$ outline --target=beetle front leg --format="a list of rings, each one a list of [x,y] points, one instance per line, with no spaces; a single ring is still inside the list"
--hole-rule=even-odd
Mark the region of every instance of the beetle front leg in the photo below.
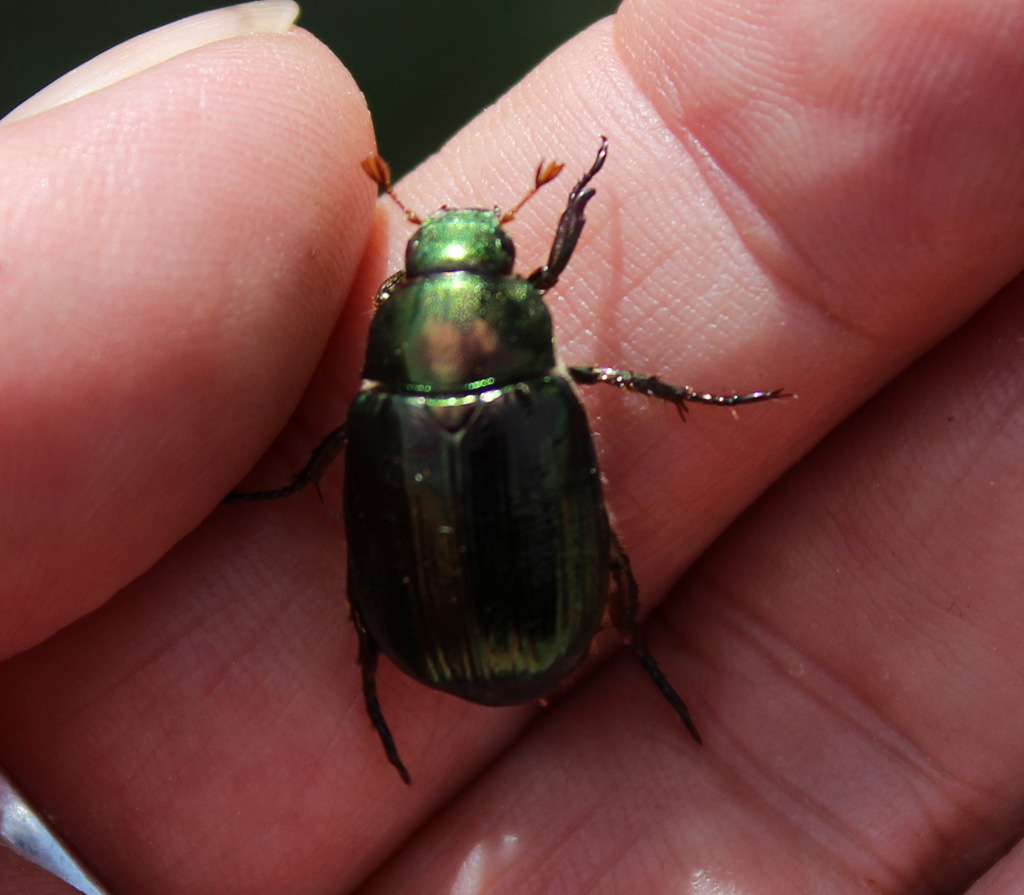
[[[251,492],[232,491],[224,498],[223,503],[232,503],[276,499],[285,497],[295,493],[308,485],[312,484],[323,502],[323,497],[319,487],[319,482],[331,464],[343,449],[347,441],[347,425],[342,424],[326,436],[323,440],[311,453],[309,461],[294,477],[290,484],[279,489]]]
[[[701,745],[702,740],[684,702],[668,681],[641,638],[636,618],[639,606],[638,587],[630,565],[630,560],[614,531],[609,527],[611,542],[611,572],[614,582],[609,608],[612,622],[622,635],[624,644],[633,651],[659,690],[676,711],[694,740]]]
[[[542,293],[554,286],[567,265],[575,248],[585,223],[584,210],[586,205],[596,192],[591,188],[587,188],[588,184],[601,168],[607,155],[608,141],[606,137],[601,137],[602,142],[593,165],[575,186],[568,197],[567,206],[560,219],[547,263],[532,273],[527,281]]]
[[[367,630],[355,604],[350,597],[350,615],[357,632],[359,644],[358,661],[362,670],[362,686],[366,710],[383,746],[389,762],[395,767],[405,784],[411,784],[411,778],[399,755],[392,735],[381,710],[377,694],[375,677],[379,652],[379,648]]]
[[[643,394],[666,401],[675,405],[682,415],[686,411],[686,402],[732,407],[739,405],[789,397],[782,388],[741,394],[723,395],[699,392],[687,386],[674,386],[664,382],[656,375],[642,375],[629,371],[599,366],[584,367],[569,367],[569,373],[575,382],[582,385],[602,383]]]

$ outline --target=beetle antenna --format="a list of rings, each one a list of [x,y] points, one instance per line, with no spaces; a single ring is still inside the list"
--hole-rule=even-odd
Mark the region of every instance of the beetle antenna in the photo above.
[[[553,162],[547,163],[542,159],[537,168],[535,175],[535,183],[532,189],[510,210],[501,217],[499,223],[504,224],[512,220],[521,208],[537,193],[540,188],[554,179],[563,169],[563,163]]]
[[[418,215],[407,208],[397,196],[392,189],[391,173],[390,168],[384,159],[379,154],[374,153],[362,160],[361,166],[368,176],[383,189],[386,194],[397,204],[409,222],[418,225],[424,223]]]

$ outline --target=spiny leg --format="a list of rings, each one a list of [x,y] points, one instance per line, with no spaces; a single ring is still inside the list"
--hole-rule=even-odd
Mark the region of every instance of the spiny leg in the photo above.
[[[322,501],[323,497],[319,487],[319,482],[331,464],[343,449],[347,441],[347,426],[342,424],[327,435],[323,440],[311,453],[309,461],[294,477],[290,484],[279,489],[251,492],[232,491],[224,498],[223,503],[230,503],[276,499],[285,497],[295,493],[312,483]]]
[[[674,386],[664,382],[656,375],[642,375],[630,371],[598,366],[585,367],[569,367],[569,373],[575,382],[582,385],[602,383],[644,394],[674,404],[681,413],[685,412],[687,402],[730,407],[744,404],[761,402],[790,396],[780,388],[767,391],[758,391],[745,394],[722,395],[699,392],[687,386]]]
[[[584,210],[586,205],[596,192],[592,188],[588,190],[587,185],[603,166],[607,154],[608,144],[607,138],[601,137],[601,144],[595,160],[589,171],[583,176],[570,193],[566,208],[561,217],[552,246],[547,263],[532,273],[528,278],[529,283],[542,293],[554,286],[567,265],[575,248],[585,223]]]
[[[362,670],[362,685],[365,705],[367,713],[380,738],[389,762],[395,767],[405,784],[411,784],[411,778],[399,755],[392,735],[381,710],[377,695],[375,678],[379,649],[367,630],[355,605],[350,599],[350,615],[358,635],[359,645],[358,661]]]
[[[620,632],[624,642],[638,658],[657,687],[679,715],[690,734],[697,743],[701,744],[702,740],[684,702],[668,681],[641,638],[636,618],[639,606],[638,587],[630,565],[630,561],[614,531],[609,528],[611,541],[611,573],[615,581],[610,604],[610,615],[613,623]]]

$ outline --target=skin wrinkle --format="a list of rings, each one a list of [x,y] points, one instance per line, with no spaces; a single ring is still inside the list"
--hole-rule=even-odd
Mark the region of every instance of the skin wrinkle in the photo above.
[[[888,336],[858,319],[854,303],[845,314],[838,303],[828,301],[829,294],[847,294],[856,284],[845,286],[818,261],[816,249],[805,247],[783,223],[785,215],[770,215],[766,203],[742,186],[741,169],[747,158],[741,151],[732,167],[723,158],[716,156],[698,135],[697,128],[684,122],[688,110],[675,110],[681,117],[677,123],[660,115],[666,129],[675,135],[702,175],[703,181],[732,225],[734,234],[762,273],[778,286],[777,296],[787,295],[817,309],[824,321],[835,321],[862,343],[861,352],[874,346],[885,348],[898,357],[905,355],[906,337]],[[633,71],[636,88],[661,113],[657,97],[644,89],[644,76],[631,67],[635,54],[620,52],[624,67]],[[770,105],[770,98],[788,100],[788,94],[775,89],[767,100],[757,93],[757,107],[772,108],[774,124],[785,104]],[[753,212],[774,238],[758,248],[757,241],[764,242],[766,234],[743,225],[743,218]],[[858,134],[878,133],[878,129],[871,120],[863,121],[858,118]],[[764,79],[765,73],[755,68],[748,73],[755,84]],[[733,75],[730,90],[743,90],[745,81]],[[827,107],[835,98],[818,96],[818,108]],[[798,273],[788,261],[794,257],[800,260],[801,269]],[[881,150],[868,149],[868,156],[875,159]],[[752,113],[748,125],[757,127],[757,116]],[[653,48],[656,55],[670,53],[669,49]],[[884,120],[901,120],[891,111]],[[740,103],[749,106],[751,101],[745,94]],[[840,267],[838,274],[848,278],[849,272]],[[699,104],[691,107],[698,117],[701,109]],[[861,158],[857,167],[862,170],[867,163]],[[894,282],[890,291],[899,290],[901,284]],[[666,102],[670,107],[674,100],[665,93]],[[802,74],[797,83],[800,87],[807,78]],[[839,187],[844,194],[850,193],[849,187]],[[879,288],[868,284],[859,288]],[[914,219],[923,220],[923,212]],[[860,111],[864,104],[858,104],[856,111]],[[616,43],[622,45],[621,35]],[[802,73],[804,66],[795,70]]]
[[[145,668],[160,663],[153,661],[171,653],[180,647],[180,628],[168,634],[157,644],[127,667],[118,666],[119,672],[113,680],[105,681],[102,689],[87,697],[83,696],[76,701],[74,709],[60,718],[64,723],[75,720],[78,716],[88,714],[95,706],[99,705],[128,684],[129,681],[142,674]],[[198,618],[193,627],[198,630],[201,624]],[[122,600],[127,598],[123,595],[116,598]]]
[[[672,134],[675,139],[671,148],[681,145],[686,149],[695,171],[702,172],[702,181],[709,193],[716,198],[716,210],[726,216],[733,226],[733,232],[739,236],[740,229],[735,219],[730,214],[726,203],[722,201],[722,194],[715,190],[707,174],[708,170],[722,170],[717,164],[701,164],[702,157],[711,160],[711,155],[706,148],[701,145],[692,130],[687,129],[680,135],[677,130],[664,116],[655,97],[649,94],[643,87],[643,79],[634,72],[629,84],[630,91],[645,100],[644,107],[649,113],[647,117],[653,119],[652,128]],[[616,33],[613,43],[624,70],[631,71],[632,55],[621,52],[621,37]],[[662,241],[656,239],[636,240],[640,245],[655,246],[660,245]],[[649,223],[653,231],[660,236],[661,231],[656,220],[649,219]],[[626,259],[629,263],[636,264],[640,252],[634,252]],[[643,266],[637,278],[638,283],[643,281]],[[633,226],[642,228],[645,222],[641,220]],[[664,190],[664,184],[659,184],[657,190]]]
[[[816,309],[823,324],[832,327],[837,326],[869,346],[899,348],[902,340],[884,337],[867,326],[858,325],[851,315],[838,315],[825,298],[830,292],[840,291],[832,276],[816,262],[814,255],[804,250],[778,218],[773,218],[753,194],[743,188],[737,175],[703,143],[692,128],[675,126],[662,119],[662,124],[679,138],[679,144],[700,174],[702,183],[716,201],[718,210],[729,223],[736,243],[741,245],[767,280],[775,285],[775,297],[788,296]],[[771,262],[766,253],[758,250],[749,228],[742,222],[752,209],[777,240],[773,254],[778,259],[797,257],[802,264],[804,275],[800,277],[787,273],[792,265]],[[813,291],[800,283],[801,279],[818,284],[820,288]],[[742,212],[737,197],[743,198]]]
[[[146,675],[146,668],[162,665],[166,656],[180,649],[183,643],[208,642],[203,638],[197,638],[187,633],[218,626],[221,622],[220,616],[210,617],[196,614],[191,621],[167,634],[159,645],[138,658],[115,680],[106,682],[102,690],[80,704],[75,714],[85,713],[124,686]],[[261,622],[253,612],[249,616],[259,624],[256,630],[250,633],[243,644],[220,662],[215,681],[211,683],[211,676],[204,672],[204,685],[197,695],[198,701],[205,701],[219,688],[230,683],[232,667],[245,668],[245,663],[239,660],[261,642],[266,631],[275,630],[279,620],[279,613],[273,611],[265,614]],[[135,768],[126,773],[126,788],[143,770],[153,753],[163,749],[160,737],[150,740],[154,745],[148,756],[135,752]],[[183,713],[178,712],[163,733],[178,728]],[[149,701],[150,705],[161,703],[165,700],[165,695],[155,694]],[[160,714],[142,712],[154,720]],[[219,636],[214,642],[225,642],[225,638]]]
[[[800,786],[788,776],[781,775],[755,747],[744,747],[742,737],[729,736],[730,743],[744,759],[745,771],[733,762],[728,763],[746,780],[752,771],[764,785],[744,787],[744,798],[755,801],[768,814],[801,831],[801,835],[811,835],[832,857],[833,862],[845,867],[849,878],[857,878],[858,866],[852,858],[843,858],[841,846],[859,843],[864,866],[885,866],[892,872],[893,882],[906,887],[913,875],[898,871],[895,862],[884,858],[864,832],[843,822],[843,816],[830,808],[828,800],[815,797],[814,791]],[[754,648],[754,652],[783,672],[778,678],[795,684],[817,704],[861,732],[865,739],[877,740],[879,727],[855,719],[851,713],[836,711],[836,702],[826,697],[821,690],[810,687],[806,672],[797,678],[789,674],[778,650],[766,648],[767,637],[757,637],[755,632],[772,633],[766,623],[743,626],[721,608],[725,601],[714,601],[709,604],[719,608],[711,610],[723,630]],[[847,692],[856,693],[831,670],[815,659],[814,665],[827,679],[840,685]],[[834,834],[827,837],[818,832],[819,826],[800,822],[799,818],[810,815]],[[727,720],[716,714],[717,726],[723,733],[731,730]],[[870,710],[870,703],[858,696],[858,704]],[[778,644],[787,642],[776,630],[774,640]],[[703,578],[718,593],[724,593],[724,589]],[[801,652],[801,661],[806,661],[806,655]],[[784,804],[791,805],[789,810],[782,809]],[[773,792],[782,797],[769,796]],[[723,675],[730,669],[722,668]]]
[[[918,797],[919,814],[928,817],[935,844],[928,854],[922,854],[918,862],[922,870],[913,869],[904,873],[896,872],[896,861],[886,858],[869,836],[843,822],[843,815],[829,809],[827,800],[813,797],[814,790],[804,789],[778,773],[778,769],[761,760],[756,749],[745,749],[736,737],[729,738],[766,786],[748,788],[752,793],[775,789],[797,810],[783,815],[791,822],[811,806],[811,815],[828,822],[837,839],[815,835],[815,825],[797,824],[800,829],[810,831],[832,855],[835,862],[845,864],[852,878],[857,876],[857,868],[851,859],[841,863],[839,846],[860,841],[867,866],[872,866],[868,858],[892,869],[897,880],[906,888],[929,865],[931,856],[947,854],[959,834],[946,830],[940,819],[941,812],[954,820],[963,813],[962,806],[978,802],[975,796],[996,795],[954,773],[952,767],[941,762],[941,755],[931,755],[910,736],[911,730],[894,728],[882,712],[871,710],[871,700],[818,658],[803,651],[799,653],[801,664],[811,663],[814,669],[844,692],[855,695],[855,702],[875,716],[874,724],[838,707],[840,703],[820,687],[812,687],[807,669],[798,677],[789,674],[780,650],[767,648],[768,634],[775,643],[787,644],[781,632],[768,618],[757,618],[755,624],[741,625],[736,613],[726,613],[725,605],[741,605],[740,600],[720,599],[704,602],[724,630],[753,647],[756,653],[782,671],[776,679],[788,681],[850,729],[860,731],[863,741],[881,745],[890,758],[880,763],[890,766],[900,765],[915,770],[914,779],[904,778],[904,783],[914,791],[941,795],[954,788],[960,791],[957,797],[949,792],[938,805]],[[694,584],[723,595],[724,589],[714,578],[702,575]],[[765,802],[777,810],[781,800],[765,798]],[[719,716],[719,727],[728,731],[729,725]],[[930,785],[926,781],[938,777],[943,785]],[[985,829],[977,832],[978,841],[986,840]],[[880,732],[887,728],[893,737],[881,737]],[[670,619],[667,627],[674,629]]]
[[[860,566],[881,569],[887,584],[895,585],[899,592],[921,591],[923,583],[927,583],[929,593],[939,588],[939,593],[929,601],[935,610],[944,610],[959,593],[963,583],[945,574],[936,577],[933,571],[933,558],[927,553],[912,565],[891,563],[891,546],[874,527],[865,530],[866,521],[877,517],[877,510],[883,510],[882,515],[896,514],[904,518],[904,527],[913,530],[916,542],[930,542],[937,525],[941,530],[942,520],[950,516],[942,510],[952,507],[955,511],[961,500],[952,489],[941,488],[934,491],[932,500],[922,507],[919,499],[914,505],[917,509],[911,518],[906,518],[905,502],[895,498],[893,488],[876,486],[857,488],[858,502],[854,508],[840,500],[821,510],[838,532],[843,532],[845,541],[855,538],[858,551],[878,561],[873,565],[865,560]],[[954,482],[968,478],[971,469],[979,467],[979,459],[989,452],[985,445],[970,442],[968,447],[948,452],[951,459],[944,477]],[[918,452],[911,449],[905,463],[887,474],[887,478],[898,480],[924,464]],[[934,648],[940,660],[949,634],[947,627],[942,624],[943,615],[927,615],[942,636]],[[909,616],[904,612],[899,615],[909,630],[921,630],[922,620],[917,616]],[[897,422],[902,408],[897,400],[888,403],[889,411]],[[944,418],[945,410],[940,406],[934,410]],[[881,410],[883,423],[886,410]],[[865,506],[873,512],[862,511]],[[901,447],[905,442],[896,440]],[[921,450],[929,451],[926,444]]]
[[[620,865],[622,857],[630,851],[629,845],[623,839],[617,838],[613,840],[617,846],[614,850],[607,847],[607,841],[603,843],[597,856],[593,854],[593,839],[590,823],[591,812],[587,811],[579,811],[577,815],[578,820],[571,827],[560,829],[561,844],[560,850],[564,850],[564,843],[576,841],[583,844],[577,853],[581,856],[577,861],[578,866],[576,870],[570,870],[574,891],[589,892],[600,891],[600,883],[608,877],[609,869]],[[557,892],[563,891],[559,887],[553,886],[550,891]]]
[[[775,297],[794,299],[817,310],[823,324],[839,327],[868,345],[897,347],[897,343],[857,323],[851,316],[838,315],[825,296],[842,290],[831,274],[791,234],[783,223],[781,216],[772,217],[764,204],[758,201],[752,193],[742,188],[737,174],[729,169],[721,159],[716,159],[693,130],[686,130],[680,137],[680,143],[702,175],[704,184],[716,199],[720,210],[730,223],[736,242],[742,245],[759,270],[775,288]],[[776,240],[771,255],[757,248],[756,241],[763,242],[763,236],[758,233],[756,239],[749,226],[744,225],[743,219],[752,209]],[[794,273],[793,265],[781,261],[796,257],[802,266],[799,276]],[[744,201],[741,212],[736,199],[737,193]],[[816,289],[808,288],[814,282]]]
[[[718,620],[724,630],[733,634],[736,638],[754,647],[757,654],[763,657],[780,670],[779,679],[796,684],[817,703],[844,720],[851,728],[862,731],[865,740],[879,740],[879,729],[888,727],[919,756],[926,755],[925,751],[903,732],[891,727],[885,715],[873,707],[873,703],[863,692],[851,686],[840,673],[821,658],[789,644],[780,628],[766,615],[756,617],[748,612],[743,614],[753,622],[747,625],[740,624],[738,613],[726,613],[725,605],[739,606],[743,603],[738,597],[729,598],[727,588],[713,576],[701,570],[690,578],[690,586],[696,589],[705,589],[719,595],[718,599],[702,602],[708,613]],[[853,702],[874,717],[874,724],[849,711],[838,712],[835,697],[825,697],[823,688],[811,688],[806,671],[796,678],[789,671],[790,665],[783,660],[781,648],[768,648],[768,642],[784,644],[787,650],[799,654],[801,665],[810,660],[823,677],[834,684],[836,688],[853,696]],[[914,758],[911,753],[890,746],[892,753],[900,756],[902,762],[922,772],[935,763],[933,759]],[[943,776],[953,776],[948,769],[943,769]],[[766,636],[757,637],[759,631]],[[675,627],[668,621],[670,629]]]
[[[531,862],[538,867],[555,866],[558,874],[563,862],[555,859],[563,851],[565,842],[577,842],[575,867],[567,870],[567,876],[573,880],[571,891],[591,892],[624,891],[622,886],[601,886],[608,881],[610,871],[622,864],[622,858],[640,851],[628,836],[595,837],[602,842],[596,846],[593,824],[593,816],[600,816],[599,806],[604,802],[613,801],[621,807],[615,826],[620,833],[624,827],[634,825],[638,816],[642,822],[649,807],[623,798],[619,781],[627,778],[627,770],[621,765],[632,761],[632,755],[624,755],[616,764],[616,771],[605,774],[598,780],[582,781],[572,789],[571,796],[565,803],[572,807],[574,820],[567,822],[566,812],[561,812],[552,830],[533,831],[539,841],[554,844],[544,852],[543,859],[538,859],[536,851],[530,849]],[[580,740],[572,745],[573,752],[563,756],[565,764],[572,765],[579,761],[581,766],[586,765],[585,753],[596,747],[593,741]],[[544,892],[559,893],[571,890],[558,882],[559,876],[545,876],[554,881]],[[619,656],[626,663],[632,666],[632,658]],[[608,848],[608,840],[617,844],[615,849]],[[638,885],[635,875],[630,880],[634,888]],[[648,861],[640,861],[642,866],[647,867]],[[532,798],[530,792],[521,798]]]
[[[575,867],[565,869],[566,878],[573,881],[571,891],[598,891],[597,884],[607,873],[599,868],[609,863],[607,846],[603,844],[596,860],[590,847],[594,840],[592,824],[594,815],[599,813],[599,807],[608,797],[609,792],[614,797],[618,775],[610,774],[602,778],[600,786],[573,786],[571,801],[567,800],[573,811],[573,820],[566,823],[566,813],[550,818],[552,830],[533,830],[535,841],[528,848],[530,860],[535,866],[560,866],[559,854],[564,853],[564,843],[573,841],[582,843]],[[569,887],[559,884],[558,877],[554,876],[548,891],[555,893],[570,891]],[[595,743],[580,742],[576,746],[580,752],[593,748]],[[629,850],[624,844],[615,854],[619,858]],[[580,874],[589,882],[582,886],[577,883]],[[545,720],[543,714],[533,726],[543,724]],[[538,852],[537,842],[544,843],[544,848]],[[524,794],[519,794],[516,801],[521,800]],[[609,865],[614,866],[616,861],[612,860]]]

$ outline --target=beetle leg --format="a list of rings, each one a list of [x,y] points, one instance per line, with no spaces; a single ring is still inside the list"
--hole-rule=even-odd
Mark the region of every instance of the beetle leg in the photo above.
[[[350,615],[357,632],[359,644],[358,661],[362,670],[362,683],[365,706],[371,721],[379,736],[389,761],[394,766],[405,783],[411,785],[411,778],[399,755],[392,735],[381,710],[377,694],[375,677],[379,652],[379,647],[368,632],[354,603],[350,599]]]
[[[760,402],[791,396],[780,388],[767,391],[758,391],[745,394],[722,395],[699,392],[687,386],[674,386],[664,382],[656,375],[642,375],[629,371],[599,366],[569,367],[569,373],[575,382],[582,385],[604,383],[664,400],[676,406],[681,416],[686,412],[686,402],[732,407],[737,405]]]
[[[641,638],[636,618],[639,605],[637,582],[632,572],[629,558],[614,531],[609,528],[611,541],[611,573],[615,582],[610,606],[612,622],[622,635],[624,644],[634,652],[657,687],[679,715],[690,734],[698,744],[703,743],[684,702],[668,681]]]
[[[319,445],[313,450],[307,463],[294,477],[290,484],[279,489],[251,492],[232,491],[224,498],[223,503],[232,503],[276,499],[288,496],[297,492],[311,483],[323,502],[323,497],[319,487],[319,482],[332,462],[337,458],[347,441],[347,425],[342,424],[327,435]]]
[[[378,309],[390,298],[396,287],[406,276],[404,268],[391,275],[380,287],[373,300],[375,310]]]
[[[590,169],[573,188],[569,195],[566,208],[560,219],[547,263],[533,272],[528,278],[528,282],[542,293],[554,286],[570,259],[585,224],[584,211],[586,205],[596,192],[586,186],[602,167],[606,158],[608,146],[608,139],[602,136],[602,142],[594,162]]]

